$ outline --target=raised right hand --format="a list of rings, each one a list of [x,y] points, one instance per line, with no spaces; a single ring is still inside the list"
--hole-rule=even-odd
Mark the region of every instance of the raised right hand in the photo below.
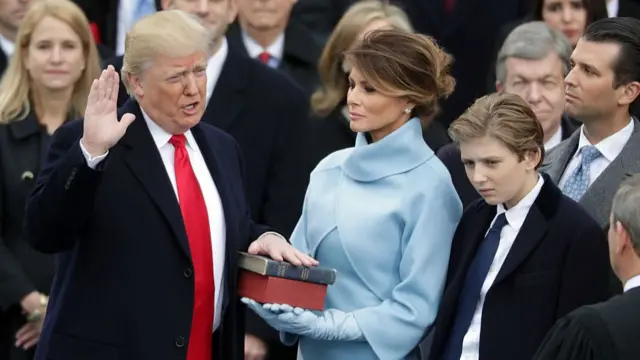
[[[109,65],[107,69],[103,70],[100,78],[94,81],[91,87],[85,111],[84,124],[84,132],[81,141],[85,149],[94,157],[102,155],[106,152],[121,139],[129,125],[135,120],[135,115],[129,113],[125,114],[118,121],[117,112],[117,102],[119,86],[119,77],[113,66]]]

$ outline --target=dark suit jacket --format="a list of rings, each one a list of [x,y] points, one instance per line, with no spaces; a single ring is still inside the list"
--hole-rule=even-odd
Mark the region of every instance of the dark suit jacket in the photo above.
[[[534,358],[536,360],[637,360],[640,353],[640,342],[638,342],[638,333],[640,333],[640,288],[634,288],[605,302],[599,304],[581,307],[558,321],[548,334]]]
[[[528,13],[530,0],[456,0],[454,9],[450,15],[444,9],[444,0],[427,1],[423,0],[397,0],[393,2],[398,4],[405,9],[413,25],[418,32],[433,36],[444,49],[455,57],[451,73],[456,80],[456,88],[454,92],[447,100],[442,103],[442,113],[437,118],[447,126],[462,113],[478,98],[486,94],[487,70],[495,59],[496,38],[502,25],[520,18]]]
[[[117,40],[118,20],[119,0],[73,0],[84,12],[90,22],[94,22],[98,27],[102,43],[108,47],[111,51],[115,51],[115,45]],[[157,10],[161,9],[161,0],[155,0]]]
[[[21,120],[0,125],[0,358],[9,360],[30,358],[24,350],[15,347],[15,334],[26,321],[19,303],[25,296],[34,291],[49,294],[55,271],[54,256],[37,252],[24,237],[22,232],[27,200],[35,184],[49,137],[39,124],[34,113]]]
[[[608,285],[610,268],[605,234],[594,220],[576,203],[563,195],[547,176],[545,182],[526,218],[505,261],[485,298],[482,312],[480,342],[480,360],[501,360],[530,359],[547,332],[558,319],[580,306],[606,300],[610,295]],[[465,210],[453,239],[447,283],[435,323],[435,333],[429,359],[439,359],[449,338],[457,303],[463,287],[465,276],[479,246],[496,213],[496,207],[488,205],[484,200],[477,200]]]
[[[313,32],[313,36],[322,44],[324,44],[343,15],[351,5],[358,0],[304,0],[302,1],[297,1],[293,7],[291,15],[291,19],[304,25]]]
[[[603,229],[609,225],[609,219],[613,198],[620,184],[628,175],[640,172],[640,158],[637,154],[640,150],[640,122],[634,118],[634,129],[631,137],[618,156],[595,181],[589,188],[579,202],[598,222]],[[539,171],[548,173],[552,180],[557,184],[562,177],[568,164],[576,152],[581,132],[575,131],[573,135],[551,150],[545,160]]]
[[[53,287],[47,316],[36,356],[37,360],[61,359],[128,360],[185,359],[193,305],[194,280],[188,242],[178,203],[158,151],[137,104],[131,100],[120,109],[118,115],[131,111],[137,117],[124,136],[111,150],[107,158],[94,171],[88,167],[79,145],[84,123],[80,119],[64,125],[55,134],[44,166],[27,206],[26,234],[35,248],[46,253],[59,253],[60,263]],[[236,142],[229,136],[211,126],[202,123],[191,129],[220,194],[225,218],[226,233],[225,282],[221,327],[212,335],[216,359],[243,359],[243,321],[237,294],[237,251],[246,249],[250,242],[268,229],[254,224],[250,218],[243,187],[241,155]]]
[[[317,65],[322,49],[309,29],[292,19],[288,24],[285,30],[284,39],[283,59],[280,62],[278,68],[293,79],[296,83],[302,87],[309,97],[315,91],[319,84],[319,77],[317,69]],[[240,25],[236,22],[229,27],[227,34],[228,41],[235,47],[248,56],[247,50],[243,41],[241,31]]]
[[[302,90],[282,74],[244,55],[230,43],[229,52],[202,121],[214,125],[233,136],[240,146],[245,164],[247,193],[251,216],[255,221],[269,225],[288,238],[299,219],[309,174],[304,151],[308,113],[308,102]],[[278,333],[265,324],[254,312],[248,310],[247,331],[262,338],[278,342]],[[122,66],[122,57],[115,57],[110,63],[119,71]],[[126,100],[128,96],[121,82],[118,102]]]
[[[615,15],[618,17],[632,17],[640,19],[640,4],[638,4],[637,0],[619,0],[619,6],[618,13]]]
[[[480,198],[480,196],[468,179],[464,165],[461,160],[461,156],[459,148],[454,144],[450,144],[441,148],[437,153],[437,155],[450,172],[454,186],[455,187],[463,205],[465,207],[475,200]],[[570,118],[565,114],[561,120],[562,136],[563,140],[569,138],[579,126],[578,122]]]

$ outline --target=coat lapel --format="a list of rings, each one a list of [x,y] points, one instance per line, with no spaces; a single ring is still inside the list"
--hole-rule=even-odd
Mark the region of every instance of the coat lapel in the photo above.
[[[248,75],[244,63],[252,60],[242,55],[229,41],[229,52],[225,61],[219,78],[216,84],[213,92],[202,120],[223,130],[228,131],[240,112],[244,103],[243,89],[245,88],[248,82]]]
[[[580,131],[574,131],[574,133],[568,138],[555,147],[548,153],[544,162],[540,169],[540,171],[548,174],[551,179],[554,183],[558,184],[566,167],[573,156],[578,144],[580,135]]]
[[[147,126],[138,104],[132,100],[128,100],[119,111],[119,117],[128,112],[136,115],[136,120],[131,124],[121,142],[127,149],[125,156],[126,162],[131,171],[151,198],[156,204],[168,222],[174,234],[180,248],[187,257],[191,259],[188,241],[179,204],[160,155]]]
[[[515,271],[527,258],[536,248],[541,241],[545,238],[548,230],[548,220],[554,217],[562,197],[562,193],[558,187],[553,183],[548,175],[543,174],[545,182],[529,211],[521,228],[507,256],[494,281],[494,285],[502,281]]]
[[[602,227],[606,227],[608,223],[609,214],[614,196],[618,189],[619,185],[625,178],[633,173],[640,172],[640,158],[637,153],[640,152],[640,122],[634,118],[634,129],[632,135],[620,153],[598,178],[593,183],[581,199],[580,202],[598,221]]]
[[[238,213],[233,208],[233,199],[230,198],[233,192],[229,188],[229,181],[225,176],[225,172],[221,162],[217,154],[223,154],[223,150],[217,151],[211,147],[216,147],[217,142],[213,139],[208,138],[201,125],[197,125],[190,130],[194,136],[212,177],[221,200],[225,222],[226,235],[226,239],[232,239],[237,227],[234,215]],[[235,262],[237,250],[237,242],[226,241],[225,252],[224,274],[228,274],[231,268],[235,268]],[[223,314],[228,305],[230,297],[226,296],[223,299]],[[229,280],[225,284],[227,288],[225,291],[229,295]]]

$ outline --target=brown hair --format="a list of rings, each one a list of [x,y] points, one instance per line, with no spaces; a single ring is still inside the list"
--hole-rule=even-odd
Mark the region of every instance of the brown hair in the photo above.
[[[385,1],[375,0],[362,0],[352,5],[342,17],[331,34],[324,48],[319,61],[318,70],[321,81],[321,87],[315,91],[311,98],[311,108],[317,115],[326,116],[345,100],[348,88],[347,76],[343,67],[343,53],[355,43],[362,30],[375,21],[387,21],[392,28],[413,33],[413,29],[405,12],[400,8]]]
[[[481,97],[456,120],[450,126],[448,132],[452,140],[458,144],[487,136],[497,139],[505,145],[522,160],[529,153],[540,152],[540,160],[536,168],[542,164],[544,157],[544,137],[543,130],[535,114],[526,101],[517,95],[504,92],[498,92]]]
[[[379,92],[388,96],[403,98],[415,105],[411,115],[423,118],[431,117],[437,109],[438,99],[447,97],[453,92],[455,85],[455,80],[449,73],[452,57],[437,46],[434,40],[428,36],[393,30],[376,30],[367,35],[350,50],[345,53],[347,59]]]
[[[100,76],[100,63],[95,42],[85,14],[74,2],[62,0],[35,1],[21,23],[17,37],[15,51],[0,84],[0,123],[22,120],[31,112],[32,103],[30,97],[36,105],[40,101],[40,95],[33,90],[29,74],[23,61],[27,55],[32,34],[39,23],[46,17],[52,17],[62,21],[71,27],[81,40],[85,61],[85,67],[80,77],[75,83],[69,107],[70,114],[73,118],[83,116],[92,82]]]

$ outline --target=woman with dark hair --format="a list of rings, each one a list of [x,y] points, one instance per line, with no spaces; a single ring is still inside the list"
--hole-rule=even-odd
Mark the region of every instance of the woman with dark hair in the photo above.
[[[588,25],[598,20],[609,17],[608,16],[605,0],[535,0],[531,20],[540,20],[546,22],[550,27],[563,33],[574,47],[579,39],[583,34]]]
[[[454,89],[454,79],[448,74],[452,57],[445,53],[427,36],[396,30],[375,30],[345,54],[349,70],[346,102],[350,127],[357,135],[354,147],[334,152],[323,159],[312,172],[300,219],[291,238],[294,247],[315,257],[324,266],[338,270],[340,280],[329,288],[323,312],[318,313],[282,304],[258,304],[252,299],[242,299],[270,325],[280,331],[284,344],[292,344],[299,338],[299,358],[306,360],[324,360],[345,359],[356,360],[389,359],[416,360],[420,358],[417,347],[423,336],[431,327],[439,305],[445,279],[451,242],[462,208],[447,170],[423,139],[420,117],[432,116],[438,99],[448,96]]]

